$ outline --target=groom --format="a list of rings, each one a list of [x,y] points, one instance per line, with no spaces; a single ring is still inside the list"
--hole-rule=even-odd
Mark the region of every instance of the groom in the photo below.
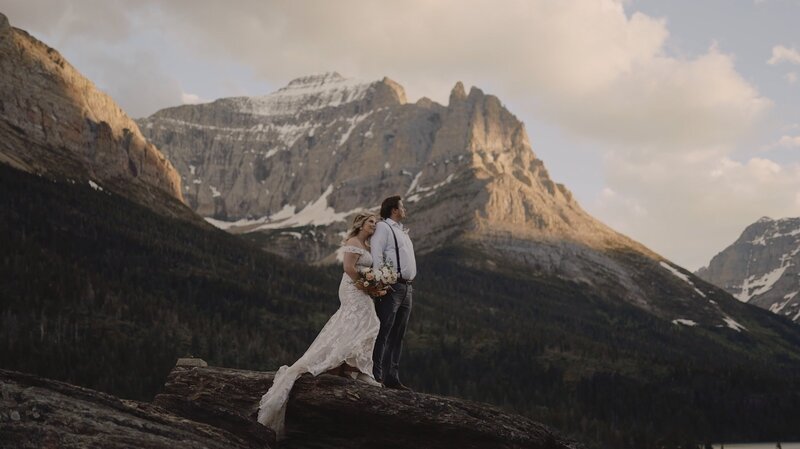
[[[400,196],[391,196],[382,202],[380,214],[383,220],[377,224],[375,232],[371,237],[371,253],[375,270],[379,269],[385,260],[399,273],[397,284],[392,285],[392,290],[386,295],[376,300],[376,312],[381,324],[373,353],[373,372],[375,379],[389,388],[404,390],[411,390],[401,383],[399,376],[399,365],[402,348],[402,341],[405,334],[412,306],[412,284],[416,274],[416,264],[413,245],[405,227],[401,223],[406,217],[406,210]]]

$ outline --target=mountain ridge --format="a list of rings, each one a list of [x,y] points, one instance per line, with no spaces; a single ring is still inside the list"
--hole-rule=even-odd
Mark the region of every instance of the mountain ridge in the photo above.
[[[209,104],[164,109],[139,122],[146,135],[168,154],[184,177],[190,206],[214,225],[245,238],[266,250],[311,263],[336,263],[337,249],[348,218],[359,209],[376,209],[383,197],[395,192],[403,195],[410,212],[408,221],[418,254],[424,254],[454,242],[479,247],[499,260],[513,260],[534,270],[583,281],[593,288],[614,278],[623,299],[655,313],[668,314],[652,297],[664,296],[636,280],[641,269],[656,271],[657,277],[672,277],[658,263],[667,260],[639,243],[611,229],[585,212],[565,186],[553,181],[541,160],[536,157],[523,123],[496,98],[473,86],[468,94],[460,81],[453,87],[447,107],[431,101],[380,103],[371,98],[387,80],[359,84],[335,74],[300,78],[262,100],[295,86],[311,82],[318,98],[297,103],[296,115],[241,112],[231,116],[229,108],[245,101],[240,99],[221,99]],[[332,78],[334,85],[361,86],[358,96],[350,92],[342,98],[317,90]],[[677,307],[683,311],[682,299],[670,299],[666,309]],[[290,135],[273,132],[275,128],[303,131]],[[337,98],[335,102],[321,108],[321,99]],[[697,296],[696,288],[688,283],[687,294]],[[624,253],[637,253],[635,260]],[[692,318],[675,316],[671,320]],[[718,323],[725,325],[723,314]]]
[[[702,278],[724,289],[741,301],[762,307],[800,324],[800,301],[797,277],[800,273],[800,218],[788,217],[774,220],[768,217],[763,217],[745,228],[737,240],[712,258],[707,267],[700,268],[696,274]]]
[[[285,116],[280,102],[269,100],[290,88],[318,78],[302,76],[276,92],[263,97],[221,99],[209,104],[165,109],[139,121],[149,138],[157,143],[175,160],[186,182],[186,194],[194,210],[214,224],[232,232],[332,224],[298,217],[308,208],[320,207],[336,217],[332,232],[342,232],[347,216],[359,208],[377,208],[382,197],[361,194],[357,189],[405,194],[407,203],[422,202],[462,176],[469,176],[468,195],[474,197],[464,208],[481,214],[462,218],[466,223],[458,231],[500,226],[543,237],[550,232],[562,238],[583,232],[574,239],[606,246],[623,243],[648,253],[646,248],[599,223],[583,211],[565,186],[552,181],[541,160],[534,155],[523,123],[503,107],[499,99],[473,86],[467,94],[461,81],[453,87],[447,107],[424,99],[413,104],[397,101],[386,103],[377,100],[377,86],[398,85],[387,78],[370,83],[348,82],[335,72],[321,78],[361,87],[360,94],[347,96],[347,101],[329,101],[338,90],[317,92],[318,98],[295,105],[297,114],[291,122],[274,118]],[[251,101],[277,105],[275,115],[268,110],[255,114],[249,109],[238,109],[236,118],[229,118],[230,108]],[[448,212],[446,218],[437,220],[437,214],[421,217],[412,216],[408,225],[414,226],[415,219],[445,231],[456,212]],[[218,126],[228,133],[216,133],[208,128],[216,120],[230,120],[234,126]],[[189,125],[192,133],[207,132],[206,138],[196,138],[180,127]],[[430,250],[454,233],[443,232],[443,239],[431,239]],[[217,159],[204,167],[185,159],[199,161]],[[321,172],[310,167],[319,163],[329,168]],[[220,157],[230,160],[228,165],[217,164]],[[384,142],[369,142],[381,133]],[[306,184],[297,185],[294,176],[301,177]],[[273,127],[285,131],[271,134]],[[525,194],[512,193],[523,188]]]
[[[0,160],[25,171],[72,182],[88,183],[111,190],[166,213],[193,219],[189,213],[171,202],[183,202],[179,174],[159,150],[144,138],[135,122],[108,96],[82,75],[54,49],[41,42],[23,30],[11,26],[7,18],[0,13]]]

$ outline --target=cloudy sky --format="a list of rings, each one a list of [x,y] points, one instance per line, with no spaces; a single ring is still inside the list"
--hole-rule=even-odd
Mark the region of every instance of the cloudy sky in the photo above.
[[[405,86],[410,101],[426,96],[445,104],[452,86],[459,80],[498,96],[526,125],[535,150],[557,182],[565,182],[588,212],[685,267],[696,270],[738,237],[743,228],[761,217],[800,216],[800,30],[800,0],[335,0],[233,0],[226,2],[191,0],[0,0],[0,9],[12,22],[60,51],[76,67],[115,98],[133,117],[146,116],[164,107],[231,96],[267,94],[301,75],[335,70],[349,77],[371,80],[388,76]]]

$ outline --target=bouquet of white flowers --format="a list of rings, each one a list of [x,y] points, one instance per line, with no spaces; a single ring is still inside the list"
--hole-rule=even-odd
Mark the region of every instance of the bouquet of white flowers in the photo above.
[[[391,262],[391,261],[384,259],[384,260],[380,268],[376,274],[381,282],[388,286],[396,283],[398,279],[398,275]]]

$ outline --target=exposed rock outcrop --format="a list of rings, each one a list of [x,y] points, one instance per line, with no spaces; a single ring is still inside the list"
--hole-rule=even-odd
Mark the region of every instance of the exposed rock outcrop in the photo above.
[[[83,76],[56,51],[23,31],[9,26],[7,17],[0,15],[0,161],[26,171],[69,180],[95,184],[171,215],[188,215],[180,207],[164,203],[182,201],[180,176],[161,152],[144,138],[135,122],[109,97]]]
[[[776,220],[764,217],[746,228],[736,241],[712,258],[708,266],[700,269],[696,274],[702,278],[723,288],[741,301],[756,305],[786,317],[796,322],[800,322],[800,284],[797,279],[800,274],[800,218],[787,218]]]
[[[232,432],[213,426],[180,417],[152,404],[120,399],[97,391],[13,371],[0,370],[0,448],[12,449],[73,448],[102,447],[108,449],[168,449],[198,447],[225,449],[267,449],[275,434],[265,428],[261,427],[257,438],[250,434]]]

